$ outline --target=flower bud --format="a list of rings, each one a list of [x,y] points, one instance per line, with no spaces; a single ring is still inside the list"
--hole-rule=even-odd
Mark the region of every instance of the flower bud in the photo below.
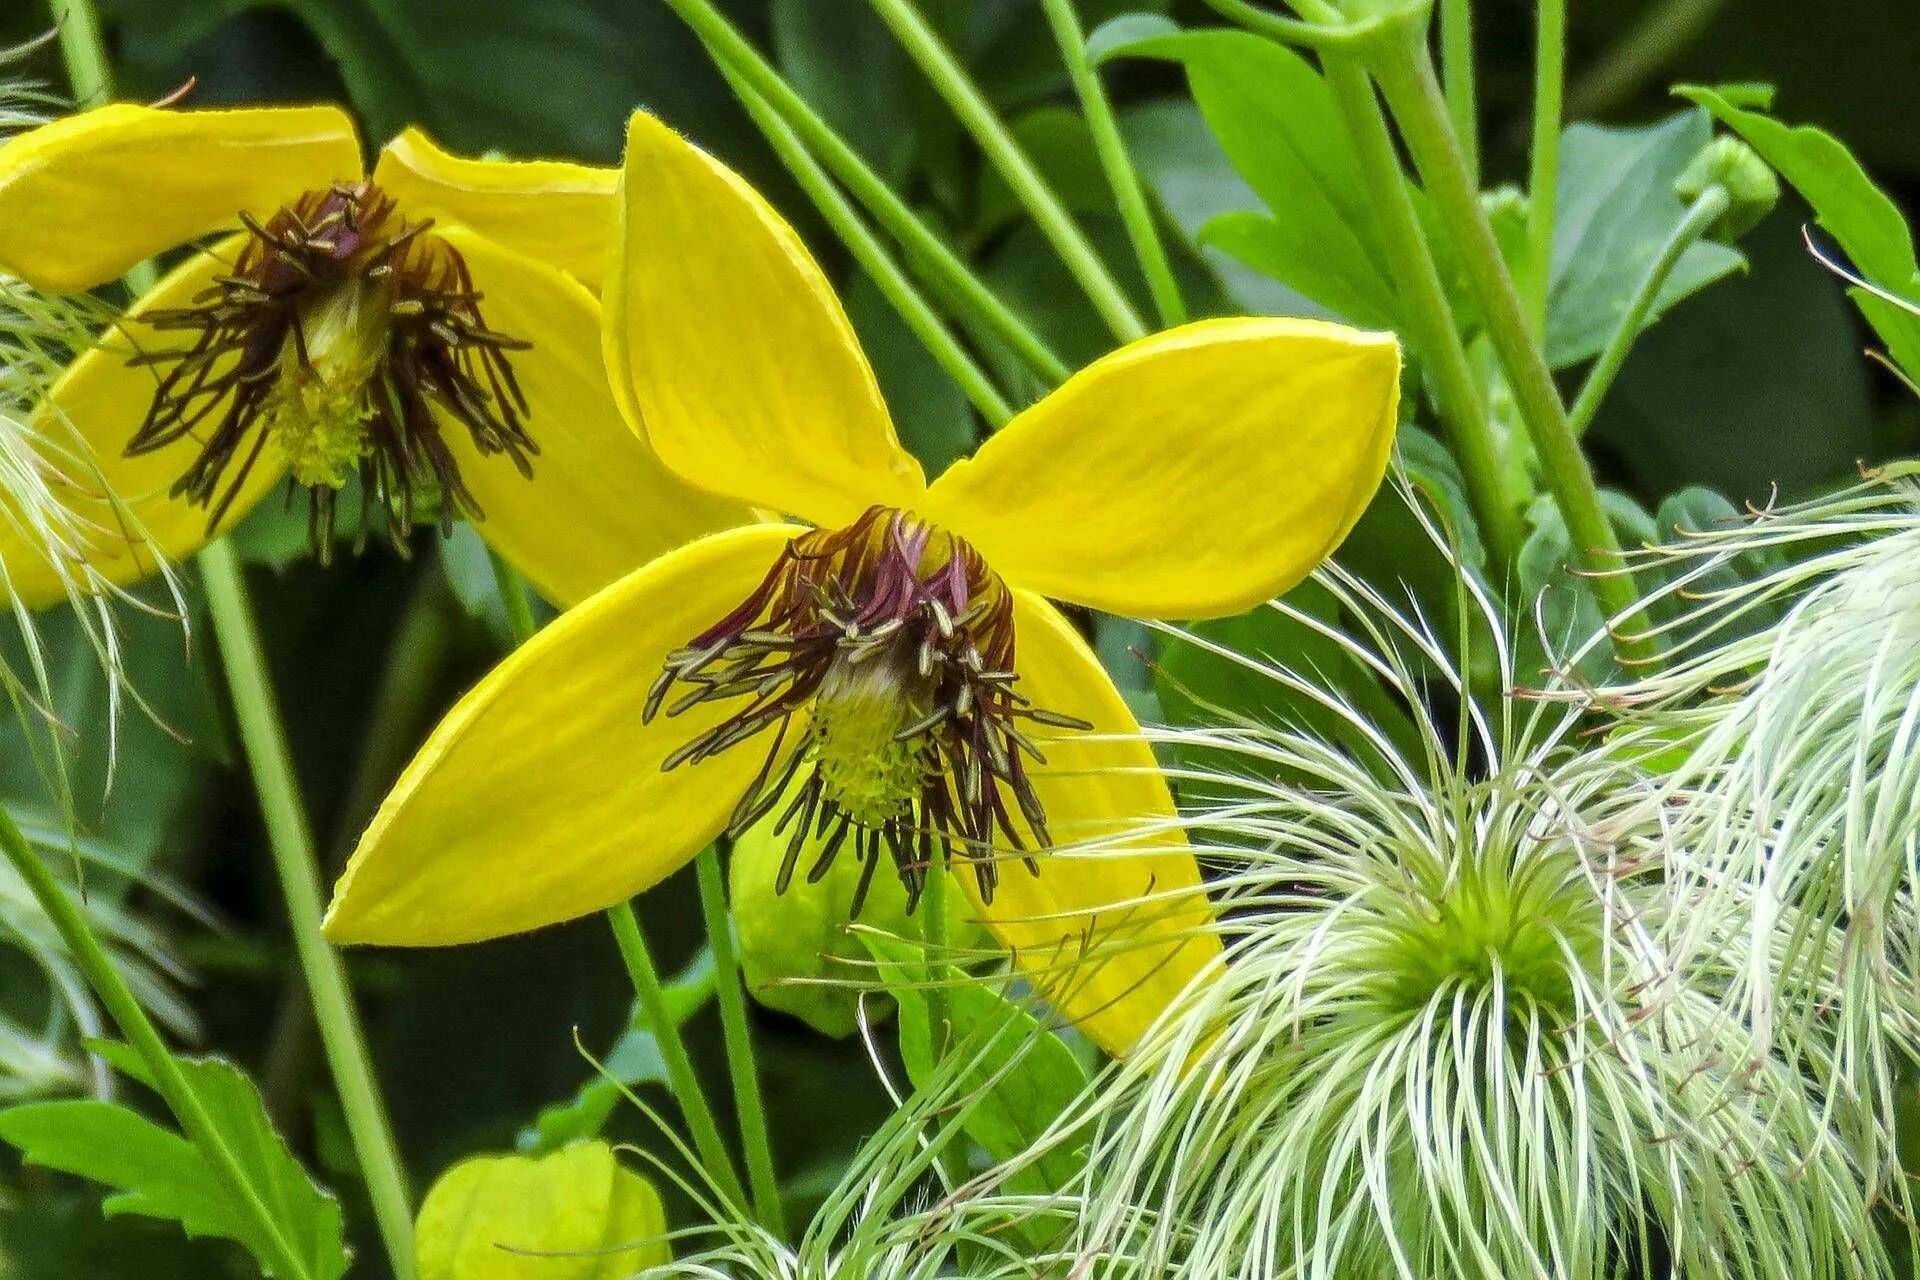
[[[1715,186],[1724,189],[1729,198],[1728,208],[1707,232],[1708,237],[1726,244],[1736,240],[1764,217],[1777,202],[1781,191],[1776,174],[1753,149],[1737,138],[1722,135],[1711,140],[1694,158],[1676,181],[1673,189],[1681,199],[1690,203]]]

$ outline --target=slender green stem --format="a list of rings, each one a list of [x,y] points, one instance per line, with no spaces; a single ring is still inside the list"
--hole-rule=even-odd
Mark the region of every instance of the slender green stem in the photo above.
[[[620,904],[606,913],[644,1017],[653,1029],[673,1093],[709,1177],[723,1197],[742,1209],[748,1204],[747,1195],[692,1064],[685,1042],[666,1004],[662,982],[631,904]]]
[[[1449,117],[1469,170],[1478,186],[1480,169],[1478,149],[1479,133],[1472,0],[1441,0],[1439,21],[1445,98]],[[1542,8],[1558,0],[1542,0]]]
[[[84,916],[25,840],[9,814],[0,807],[0,848],[59,933],[68,951],[121,1032],[146,1065],[161,1096],[187,1136],[212,1167],[237,1207],[252,1223],[271,1252],[274,1271],[290,1280],[303,1280],[316,1274],[291,1244],[273,1210],[264,1202],[136,997],[93,934]]]
[[[1640,283],[1627,308],[1589,372],[1568,418],[1575,436],[1585,435],[1675,266],[1689,247],[1698,242],[1728,209],[1732,198],[1725,187],[1713,184],[1694,199],[1682,221],[1672,232]]]
[[[1344,119],[1363,176],[1413,344],[1422,357],[1478,523],[1497,564],[1510,569],[1524,541],[1519,503],[1508,496],[1498,443],[1486,403],[1458,329],[1374,88],[1363,70],[1349,58],[1329,55],[1324,60],[1327,79]]]
[[[1345,42],[1354,27],[1346,22],[1341,12],[1325,0],[1297,0],[1293,7],[1310,21],[1305,22],[1280,16],[1243,0],[1205,0],[1209,7],[1244,28],[1280,42],[1318,49]]]
[[[696,858],[696,871],[705,925],[715,961],[716,995],[756,1214],[766,1229],[785,1239],[786,1227],[747,1015],[744,980],[730,918],[723,872],[717,850],[710,845]]]
[[[1081,105],[1099,159],[1153,298],[1161,324],[1169,328],[1186,322],[1188,313],[1158,228],[1097,71],[1088,58],[1084,35],[1072,0],[1043,0],[1043,5]]]
[[[905,248],[910,263],[918,267],[956,310],[999,338],[1043,381],[1052,384],[1064,381],[1072,371],[1023,320],[1013,313],[918,214],[825,122],[708,0],[664,0],[705,44],[715,61],[734,72],[784,119],[836,178],[871,212],[882,228]]]
[[[1057,252],[1117,341],[1128,342],[1146,335],[1146,326],[1119,284],[1057,196],[966,71],[909,0],[869,0],[872,6],[964,125]]]
[[[1622,560],[1618,540],[1601,501],[1594,475],[1570,426],[1540,344],[1536,340],[1451,127],[1422,33],[1414,26],[1370,47],[1370,62],[1437,209],[1457,245],[1467,277],[1520,412],[1583,569],[1590,571],[1593,592],[1616,628],[1616,643],[1623,656],[1643,660],[1652,657],[1647,623],[1637,606],[1638,592]]]
[[[685,1121],[708,1176],[721,1195],[740,1207],[747,1205],[747,1195],[694,1068],[680,1026],[667,1008],[662,982],[631,904],[623,903],[605,913],[648,1026],[652,1029],[668,1074],[669,1087]],[[532,639],[537,630],[524,585],[517,573],[489,548],[490,562],[517,647]],[[713,940],[717,961],[720,954],[718,939]]]
[[[1523,281],[1527,315],[1537,340],[1544,342],[1556,215],[1559,146],[1562,127],[1566,50],[1566,0],[1540,0],[1536,6],[1538,22],[1528,196],[1527,251]]]
[[[515,647],[523,645],[533,638],[537,630],[537,625],[525,587],[518,573],[489,545],[488,554],[495,581]]]
[[[1014,415],[1011,407],[980,366],[914,286],[791,127],[731,68],[722,66],[723,74],[778,156],[910,330],[993,427],[1003,426]]]
[[[59,40],[75,103],[82,106],[98,105],[110,98],[113,92],[113,78],[106,60],[97,17],[90,0],[50,0],[51,11],[59,34]]]
[[[1601,115],[1624,104],[1671,63],[1703,33],[1728,0],[1659,0],[1645,9],[1626,35],[1596,62],[1576,86],[1571,96],[1576,112],[1582,116]]]
[[[231,547],[224,540],[208,546],[199,556],[199,566],[240,732],[262,811],[296,949],[347,1124],[396,1280],[410,1280],[414,1273],[412,1214],[403,1168],[339,957],[321,934],[322,890],[318,861],[240,564]]]
[[[930,1042],[929,1051],[934,1070],[945,1059],[953,1041],[953,1022],[947,985],[948,918],[947,905],[949,874],[943,858],[927,869],[924,891],[917,908],[922,938],[922,967]],[[943,1181],[950,1191],[966,1182],[967,1172],[964,1143],[941,1140],[935,1160]]]

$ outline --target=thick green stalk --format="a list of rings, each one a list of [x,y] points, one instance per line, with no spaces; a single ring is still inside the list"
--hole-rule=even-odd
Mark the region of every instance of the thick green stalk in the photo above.
[[[715,61],[734,72],[784,119],[836,178],[871,212],[882,228],[906,249],[910,262],[921,268],[953,307],[1001,340],[1043,381],[1054,385],[1065,380],[1072,371],[1023,320],[1013,313],[918,214],[825,122],[708,0],[664,0],[705,44]]]
[[[731,924],[723,872],[717,850],[709,845],[696,858],[696,871],[706,930],[715,961],[716,995],[756,1214],[763,1226],[780,1238],[786,1238],[786,1226],[748,1021],[743,974]]]
[[[1449,117],[1469,169],[1477,186],[1479,179],[1477,84],[1471,0],[1441,0],[1439,20],[1444,92]],[[1542,0],[1542,8],[1556,0]]]
[[[632,905],[623,902],[605,913],[646,1021],[652,1030],[668,1073],[668,1083],[710,1180],[724,1197],[743,1208],[747,1203],[746,1192],[697,1075],[679,1025],[666,1006],[663,985]],[[506,562],[489,548],[490,564],[506,610],[516,649],[532,639],[537,629],[522,579]]]
[[[1084,36],[1072,0],[1043,0],[1043,5],[1081,105],[1099,159],[1153,298],[1161,324],[1169,328],[1186,322],[1188,313],[1153,215],[1098,74],[1088,58]]]
[[[120,1031],[145,1064],[161,1096],[187,1137],[205,1158],[244,1217],[250,1221],[271,1252],[270,1264],[287,1280],[305,1280],[315,1274],[287,1238],[273,1210],[263,1201],[132,991],[92,933],[86,919],[25,840],[7,812],[0,807],[0,852],[8,859],[60,935],[68,951]]]
[[[1559,144],[1562,127],[1566,52],[1566,0],[1539,0],[1528,196],[1527,252],[1524,284],[1528,318],[1536,338],[1544,343],[1556,213]]]
[[[1536,340],[1448,119],[1443,95],[1418,26],[1392,33],[1368,48],[1369,60],[1438,211],[1455,243],[1491,340],[1582,567],[1591,573],[1592,590],[1615,626],[1617,647],[1625,657],[1644,659],[1651,656],[1648,625],[1637,607],[1638,593],[1620,555],[1620,546],[1602,503],[1594,475],[1571,428],[1540,344]]]
[[[59,36],[59,41],[75,104],[82,106],[100,105],[112,96],[113,77],[106,61],[97,18],[90,0],[50,0],[50,6]]]
[[[1014,411],[989,378],[911,282],[791,127],[732,70],[723,65],[722,72],[781,160],[864,270],[923,346],[995,429],[1012,418]]]
[[[1117,341],[1126,342],[1145,336],[1147,328],[1120,286],[1055,193],[962,66],[909,0],[868,0],[969,132],[1055,249]]]
[[[1568,418],[1575,436],[1585,435],[1665,284],[1683,254],[1706,234],[1731,205],[1731,196],[1723,185],[1708,186],[1692,203],[1682,221],[1671,234],[1640,283],[1628,307],[1589,372]]]
[[[414,1273],[412,1210],[402,1163],[371,1064],[340,958],[321,934],[322,884],[318,861],[240,564],[230,545],[222,540],[201,551],[198,562],[244,748],[262,811],[299,961],[353,1144],[396,1280],[410,1280]]]
[[[672,1091],[709,1177],[724,1198],[742,1209],[748,1205],[747,1195],[692,1064],[685,1042],[666,1004],[663,985],[631,904],[622,904],[608,910],[606,914],[646,1021],[653,1028]]]
[[[1365,72],[1349,58],[1329,55],[1324,58],[1326,76],[1344,120],[1370,194],[1370,203],[1394,279],[1412,341],[1434,386],[1438,408],[1483,535],[1499,566],[1510,569],[1524,541],[1519,504],[1508,496],[1494,428],[1418,216],[1376,94]]]

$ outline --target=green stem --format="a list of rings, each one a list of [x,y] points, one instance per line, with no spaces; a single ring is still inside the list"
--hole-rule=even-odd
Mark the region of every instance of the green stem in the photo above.
[[[1616,629],[1616,644],[1624,657],[1643,660],[1652,657],[1647,623],[1637,606],[1638,593],[1620,555],[1620,546],[1599,495],[1594,475],[1571,428],[1540,344],[1536,341],[1446,113],[1444,99],[1425,45],[1424,34],[1414,25],[1376,42],[1369,51],[1371,64],[1438,211],[1456,243],[1466,274],[1548,484],[1570,533],[1575,555],[1591,576],[1592,590]]]
[[[98,105],[112,98],[113,78],[106,60],[98,20],[90,0],[50,0],[50,7],[59,35],[59,41],[75,104],[83,107]]]
[[[1205,0],[1209,7],[1244,28],[1283,43],[1318,49],[1344,42],[1353,25],[1346,23],[1342,13],[1325,0],[1296,0],[1292,7],[1310,21],[1303,22],[1275,14],[1242,0]]]
[[[743,973],[733,935],[722,868],[717,850],[709,845],[696,858],[696,870],[705,925],[715,961],[716,995],[755,1209],[762,1225],[784,1240],[786,1227],[748,1022]]]
[[[715,62],[733,71],[785,120],[832,174],[851,191],[951,303],[1005,343],[1042,380],[1053,385],[1065,380],[1072,370],[984,284],[934,230],[825,122],[708,0],[664,0],[706,45]]]
[[[1562,128],[1566,49],[1566,0],[1538,0],[1538,22],[1528,194],[1527,253],[1523,280],[1528,317],[1537,340],[1544,342],[1556,215],[1559,143]]]
[[[242,1213],[251,1220],[261,1240],[269,1246],[275,1271],[291,1280],[305,1280],[315,1274],[289,1241],[276,1215],[259,1194],[133,992],[96,939],[80,910],[30,847],[5,809],[0,807],[0,848],[60,935],[67,949],[130,1046],[138,1053],[153,1078],[156,1089],[192,1143],[207,1160]]]
[[[1693,201],[1681,223],[1674,229],[1640,283],[1627,308],[1589,372],[1568,418],[1575,436],[1583,435],[1592,423],[1604,399],[1668,279],[1683,254],[1706,234],[1731,205],[1731,196],[1724,186],[1711,185]]]
[[[932,1064],[935,1072],[948,1053],[953,1039],[951,1005],[946,985],[947,978],[948,920],[946,907],[949,874],[943,858],[927,869],[924,891],[918,906],[922,940],[922,975],[924,982]],[[936,1163],[946,1187],[950,1192],[966,1182],[967,1170],[964,1145],[937,1134],[938,1148]]]
[[[410,1280],[414,1273],[412,1214],[403,1167],[379,1091],[340,959],[321,934],[322,896],[320,869],[240,564],[230,545],[220,540],[200,552],[199,566],[243,744],[263,814],[297,952],[349,1131],[396,1280]]]
[[[695,1071],[680,1030],[667,1007],[662,982],[632,906],[624,903],[609,909],[606,914],[646,1022],[653,1028],[672,1091],[709,1177],[724,1199],[741,1208],[747,1206],[747,1196]]]
[[[1481,530],[1499,566],[1512,567],[1524,542],[1519,503],[1509,498],[1493,425],[1416,210],[1376,94],[1364,71],[1348,57],[1324,57],[1326,77],[1346,124],[1361,171],[1372,197],[1370,202],[1412,339],[1433,385],[1438,408]]]
[[[785,121],[729,67],[721,67],[738,97],[782,161],[865,272],[926,349],[956,383],[978,411],[996,428],[1010,420],[1014,411],[977,362],[969,354],[894,261],[851,204]]]
[[[1469,170],[1478,186],[1479,177],[1477,89],[1471,0],[1441,0],[1439,21],[1445,98],[1449,117]],[[1542,0],[1543,8],[1558,0]]]
[[[662,982],[631,904],[623,903],[605,913],[648,1026],[652,1029],[668,1074],[669,1087],[685,1121],[708,1176],[721,1195],[737,1206],[746,1206],[748,1197],[722,1137],[713,1111],[698,1078],[679,1025],[667,1008]],[[522,579],[506,562],[489,548],[489,559],[517,647],[531,641],[537,629]],[[718,961],[719,942],[713,941]]]
[[[1153,215],[1098,74],[1088,58],[1084,36],[1072,0],[1043,0],[1043,5],[1081,105],[1099,159],[1155,303],[1161,324],[1167,328],[1186,322],[1186,307]]]
[[[1147,328],[1122,289],[1062,203],[965,70],[909,0],[869,0],[875,10],[964,125],[1057,252],[1117,341],[1126,342],[1145,336]]]

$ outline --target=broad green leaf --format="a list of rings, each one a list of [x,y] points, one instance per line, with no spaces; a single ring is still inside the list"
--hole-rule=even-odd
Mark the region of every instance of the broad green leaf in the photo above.
[[[1263,212],[1239,212],[1208,225],[1200,237],[1357,324],[1391,328],[1396,309],[1394,288],[1371,239],[1369,201],[1333,95],[1317,71],[1302,57],[1269,40],[1236,31],[1216,30],[1156,34],[1150,33],[1126,43],[1104,42],[1105,57],[1151,57],[1183,64],[1196,104],[1233,166],[1266,206]]]
[[[619,1280],[672,1261],[663,1206],[651,1182],[619,1165],[612,1148],[596,1140],[540,1156],[475,1156],[448,1169],[430,1190],[419,1213],[416,1230],[416,1255],[419,1280]]]
[[[273,1269],[276,1253],[266,1232],[275,1232],[302,1264],[302,1280],[338,1280],[348,1266],[340,1207],[296,1162],[271,1124],[257,1090],[244,1074],[224,1060],[175,1057],[175,1062],[270,1223],[264,1223],[230,1195],[206,1154],[185,1139],[114,1104],[41,1104],[0,1114],[0,1137],[21,1146],[27,1159],[98,1181],[123,1193],[106,1201],[105,1212],[176,1218],[190,1234],[216,1235],[244,1244],[268,1277],[296,1280]],[[91,1047],[121,1072],[152,1087],[146,1063],[126,1045],[95,1042]],[[104,1108],[93,1112],[46,1113],[46,1106]],[[77,1128],[78,1141],[58,1136]]]
[[[1896,205],[1879,189],[1844,144],[1823,130],[1810,126],[1792,127],[1759,112],[1740,108],[1712,89],[1692,87],[1679,90],[1736,132],[1813,207],[1820,226],[1830,233],[1866,280],[1920,307],[1920,278],[1910,229]],[[1911,376],[1920,377],[1920,315],[1857,288],[1849,291],[1897,363]]]
[[[533,1122],[517,1135],[515,1146],[524,1155],[555,1151],[581,1141],[598,1138],[628,1089],[644,1084],[666,1084],[669,1078],[656,1035],[637,1003],[630,1014],[627,1029],[600,1061],[600,1069],[569,1098],[541,1109]],[[710,1002],[714,991],[715,970],[712,950],[703,947],[689,964],[665,984],[663,992],[668,1014],[678,1028]]]
[[[1088,60],[1097,66],[1113,57],[1127,56],[1128,47],[1169,36],[1178,36],[1182,30],[1176,22],[1163,14],[1134,12],[1116,16],[1089,33],[1085,46]]]
[[[951,1022],[944,1035],[946,1058],[940,1057],[926,989],[913,985],[921,963],[917,951],[908,944],[863,934],[899,1004],[899,1041],[903,1064],[917,1089],[950,1082],[965,1132],[998,1162],[1026,1155],[1087,1084],[1087,1072],[1068,1046],[1019,1005],[985,982],[956,983],[943,988],[944,1007]],[[1067,1186],[1085,1165],[1084,1147],[1070,1143],[1051,1146],[1007,1181],[1007,1189],[1016,1193],[1046,1193]]]
[[[1685,111],[1653,126],[1621,129],[1576,124],[1565,131],[1562,142],[1548,315],[1548,359],[1558,369],[1595,356],[1607,342],[1665,242],[1684,217],[1686,208],[1673,189],[1675,181],[1710,138],[1709,119],[1700,111]],[[1684,252],[1661,290],[1648,317],[1649,325],[1676,302],[1741,268],[1745,258],[1725,246],[1703,240]]]

